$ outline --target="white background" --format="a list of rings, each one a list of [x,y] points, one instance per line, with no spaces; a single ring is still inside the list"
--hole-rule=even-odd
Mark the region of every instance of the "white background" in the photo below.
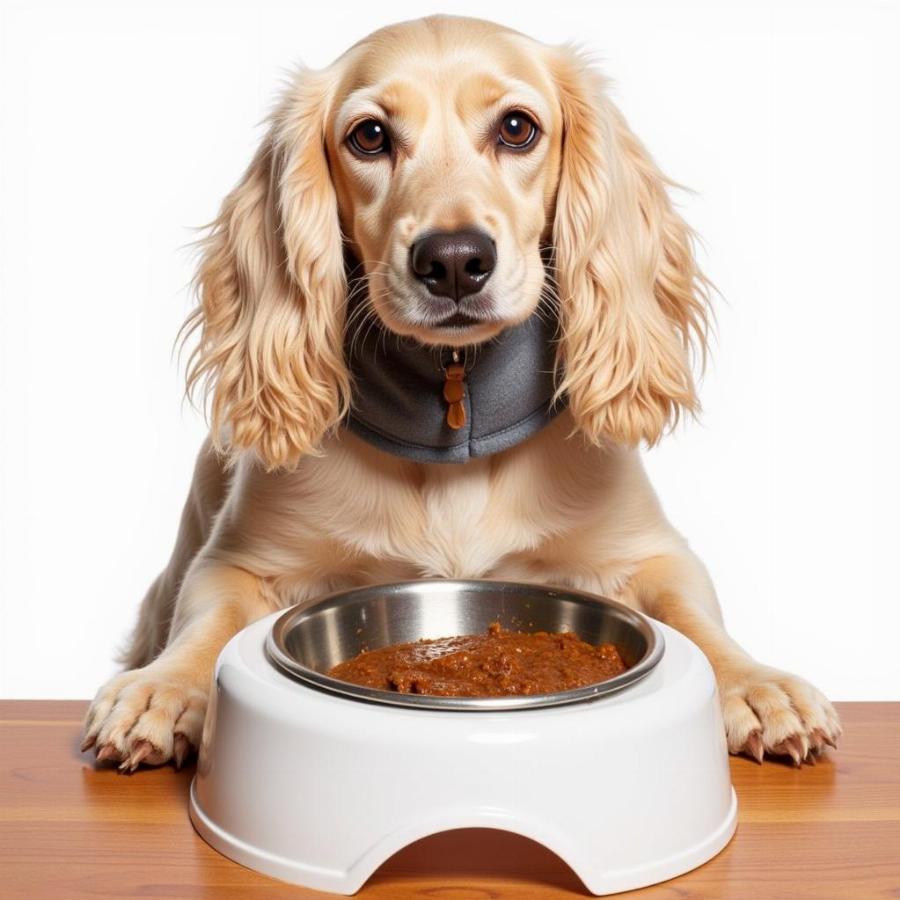
[[[897,4],[889,3],[492,2],[489,16],[550,43],[575,38],[599,52],[620,106],[667,174],[697,193],[678,197],[684,213],[705,238],[704,265],[726,299],[718,304],[719,338],[702,388],[706,414],[646,456],[666,510],[712,569],[730,630],[762,660],[803,673],[836,699],[900,699],[897,641],[898,385],[898,122]],[[249,159],[283,70],[298,59],[318,68],[380,24],[433,12],[484,14],[484,3],[187,3],[4,3],[0,29],[0,431],[0,697],[87,697],[113,669],[112,654],[133,622],[141,594],[168,557],[204,425],[201,416],[181,401],[182,375],[171,353],[174,335],[189,307],[192,227],[208,222]]]

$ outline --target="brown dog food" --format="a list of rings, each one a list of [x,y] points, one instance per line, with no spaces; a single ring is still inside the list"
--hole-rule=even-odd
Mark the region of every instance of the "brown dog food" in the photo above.
[[[441,696],[498,696],[542,694],[567,690],[606,680],[625,671],[627,667],[613,643],[594,646],[583,641],[573,632],[553,633],[542,632],[528,633],[504,631],[498,623],[493,623],[486,634],[468,635],[398,644],[365,652],[332,668],[328,674],[337,679],[380,690]]]

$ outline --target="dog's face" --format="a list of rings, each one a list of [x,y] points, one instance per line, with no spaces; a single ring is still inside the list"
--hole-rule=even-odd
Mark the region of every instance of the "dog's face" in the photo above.
[[[590,442],[653,443],[681,413],[697,407],[687,350],[692,342],[705,343],[706,284],[694,261],[690,230],[670,204],[663,177],[605,93],[603,80],[572,47],[545,45],[492,23],[456,17],[436,16],[383,29],[356,44],[325,70],[299,72],[283,94],[265,139],[239,184],[227,197],[205,240],[197,280],[201,301],[186,325],[201,332],[189,369],[189,386],[203,382],[212,392],[212,435],[218,446],[236,452],[251,448],[268,468],[295,465],[303,455],[320,453],[322,439],[344,418],[352,399],[352,381],[343,352],[349,329],[375,316],[388,330],[434,345],[462,346],[484,341],[533,314],[543,297],[556,306],[561,326],[556,348],[557,398],[565,393],[574,425]]]
[[[540,299],[545,277],[540,245],[549,238],[558,179],[561,112],[552,79],[541,60],[528,50],[521,35],[488,26],[477,33],[458,28],[442,34],[427,28],[418,40],[400,40],[396,31],[381,34],[356,50],[339,85],[326,126],[327,148],[344,230],[367,275],[371,306],[388,329],[426,343],[462,345],[480,342],[531,315]]]

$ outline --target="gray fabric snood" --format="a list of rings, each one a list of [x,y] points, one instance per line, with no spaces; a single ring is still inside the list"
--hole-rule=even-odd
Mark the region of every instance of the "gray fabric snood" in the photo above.
[[[348,330],[345,353],[353,379],[352,407],[344,427],[379,449],[421,462],[457,463],[503,451],[533,436],[567,406],[564,397],[551,407],[554,386],[552,372],[559,321],[543,306],[525,321],[500,333],[497,337],[475,347],[459,348],[459,360],[466,367],[465,392],[466,425],[455,431],[446,422],[447,406],[442,394],[445,378],[443,369],[451,360],[451,347],[432,347],[389,332],[379,323]]]

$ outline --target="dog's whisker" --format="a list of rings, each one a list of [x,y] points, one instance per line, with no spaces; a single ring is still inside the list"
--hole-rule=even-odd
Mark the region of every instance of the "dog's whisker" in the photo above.
[[[346,333],[351,335],[351,339],[350,354],[355,348],[355,338],[359,333],[361,326],[374,311],[367,302],[356,309],[352,318],[347,327]]]
[[[371,304],[367,303],[365,315],[362,317],[357,326],[351,342],[350,353],[351,358],[354,352],[357,342],[363,347],[368,333],[368,328],[365,333],[365,336],[361,337],[363,330],[366,326],[377,318],[377,314]]]

